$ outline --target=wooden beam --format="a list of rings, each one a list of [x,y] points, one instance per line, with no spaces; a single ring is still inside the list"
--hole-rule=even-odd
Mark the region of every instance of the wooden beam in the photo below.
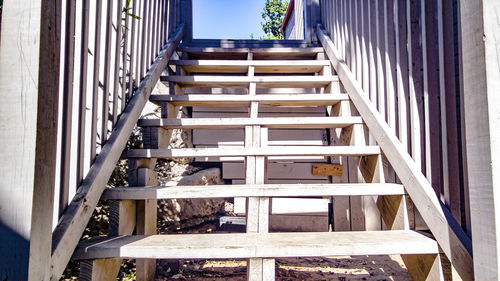
[[[161,127],[167,129],[226,129],[243,128],[246,126],[254,126],[258,125],[267,128],[293,128],[306,129],[341,128],[357,124],[362,124],[363,122],[360,117],[299,117],[278,117],[274,118],[194,118],[172,119],[140,119],[137,126],[144,127]]]
[[[419,211],[443,250],[464,280],[473,280],[472,256],[471,241],[453,218],[448,210],[439,200],[435,194],[433,188],[408,154],[405,148],[397,138],[387,124],[367,98],[364,92],[346,64],[340,59],[336,48],[319,25],[317,31],[321,42],[333,65],[358,111],[401,180]]]
[[[253,197],[297,197],[320,196],[383,195],[403,195],[404,191],[403,186],[397,184],[369,183],[367,184],[267,184],[245,185],[222,185],[200,186],[151,187],[124,187],[107,189],[103,194],[102,200],[124,200],[165,199],[209,198]]]
[[[183,33],[183,28],[181,25],[169,41],[168,45],[162,50],[138,89],[121,115],[109,139],[102,149],[82,184],[78,189],[77,193],[65,212],[53,233],[51,273],[51,280],[58,280],[71,257],[72,253],[76,246],[89,220],[110,177],[131,133],[139,118],[144,106],[147,102],[151,93],[161,74],[165,68],[170,57],[178,45]]]
[[[348,100],[348,96],[344,94],[331,94],[327,95],[323,94],[294,94],[284,95],[280,94],[266,95],[232,95],[228,94],[220,95],[211,95],[196,94],[194,95],[153,95],[150,97],[150,101],[155,103],[168,102],[178,106],[199,106],[206,107],[243,106],[248,106],[252,102],[258,102],[260,106],[315,106],[334,105],[338,103],[339,101]]]
[[[133,149],[128,151],[125,156],[129,158],[173,158],[196,157],[229,156],[289,156],[362,156],[379,154],[380,150],[378,146],[362,146],[358,147],[346,146],[332,146],[328,147],[318,146],[281,146],[283,147],[276,146],[272,147],[245,147],[244,149],[231,147],[211,148],[197,148],[175,149]]]
[[[0,140],[2,144],[0,148],[0,175],[0,236],[2,240],[0,250],[0,280],[49,280],[54,196],[56,165],[56,147],[58,111],[61,31],[61,1],[22,1],[4,1],[1,21],[0,76],[0,111],[1,123]]]
[[[227,87],[248,87],[252,83],[258,83],[257,87],[272,88],[278,88],[282,87],[287,88],[318,88],[329,84],[334,81],[338,81],[337,77],[333,76],[329,77],[325,76],[257,76],[253,77],[241,76],[203,76],[162,76],[161,80],[164,82],[173,82],[182,87],[208,88]]]
[[[111,258],[147,258],[180,259],[186,258],[199,259],[242,258],[310,257],[325,256],[409,254],[434,254],[438,253],[437,242],[413,231],[363,231],[361,232],[315,232],[293,233],[265,233],[197,234],[138,236],[123,236],[106,240],[90,241],[81,245],[75,253],[74,259]]]
[[[467,153],[467,166],[470,200],[472,233],[474,256],[474,270],[476,280],[495,280],[500,279],[500,248],[498,240],[500,220],[498,190],[500,186],[499,172],[500,158],[498,146],[500,141],[500,98],[498,94],[500,87],[500,70],[498,66],[500,42],[498,36],[500,29],[498,24],[499,18],[500,2],[487,0],[481,1],[461,1],[460,9],[462,44],[463,78],[465,134]],[[457,271],[461,269],[456,266]]]

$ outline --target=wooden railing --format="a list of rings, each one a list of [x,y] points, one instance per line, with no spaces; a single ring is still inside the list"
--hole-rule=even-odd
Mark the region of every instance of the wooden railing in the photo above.
[[[345,62],[375,107],[432,185],[436,193],[450,210],[453,216],[470,236],[470,215],[465,158],[463,120],[463,96],[460,90],[459,44],[456,9],[452,1],[435,0],[429,1],[366,0],[360,1],[338,0],[320,0],[322,24],[334,43],[338,48],[340,58]]]
[[[185,33],[183,18],[187,12],[180,0],[114,0],[80,1],[62,1],[62,14],[60,86],[60,109],[58,132],[58,149],[56,173],[54,215],[54,225],[50,279],[58,280],[73,252],[92,214],[147,100],[169,60]]]
[[[449,210],[440,202],[428,180],[424,176],[416,162],[410,156],[405,147],[397,137],[394,132],[385,121],[383,115],[379,112],[368,94],[362,87],[362,83],[356,77],[347,64],[341,57],[339,49],[325,33],[321,25],[318,25],[316,33],[342,84],[354,105],[366,124],[371,135],[378,144],[392,166],[417,208],[442,249],[458,272],[463,280],[473,280],[472,244],[470,239],[452,216]]]
[[[62,110],[60,136],[60,175],[58,175],[60,188],[56,188],[56,195],[59,199],[57,213],[61,216],[68,204],[108,139],[122,112],[162,48],[166,43],[168,36],[179,26],[181,17],[179,6],[180,0],[156,0],[148,1],[130,0],[92,1],[88,0],[80,1],[63,1],[62,33],[61,38],[62,44],[61,77]]]

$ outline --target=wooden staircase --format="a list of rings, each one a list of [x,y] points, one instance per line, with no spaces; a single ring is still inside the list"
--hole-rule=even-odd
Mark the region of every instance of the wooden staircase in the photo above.
[[[366,127],[347,95],[341,93],[342,87],[324,53],[323,48],[193,48],[178,49],[180,59],[172,61],[161,81],[169,86],[170,95],[152,95],[150,101],[162,107],[162,119],[139,120],[138,125],[143,128],[144,148],[128,150],[123,155],[129,159],[129,187],[107,189],[101,199],[111,201],[109,236],[89,239],[78,247],[73,258],[81,261],[81,280],[115,280],[122,259],[137,259],[137,280],[152,280],[155,273],[155,259],[222,259],[229,258],[248,259],[248,280],[275,280],[275,257],[297,257],[401,254],[414,280],[443,280],[438,246],[435,240],[409,229],[404,186],[386,182],[387,166],[379,146],[369,138]],[[364,227],[360,231],[332,232],[268,233],[270,197],[307,197],[311,196],[330,197],[362,196],[365,219]],[[247,197],[246,234],[156,235],[156,199],[206,198],[225,198],[229,197]],[[189,186],[158,187],[154,168],[157,158],[218,157],[245,157],[246,185]],[[269,156],[329,156],[332,162],[344,164],[345,171],[358,176],[358,182],[342,182],[342,178],[335,178],[331,184],[266,184],[266,163]],[[228,147],[172,149],[168,147],[171,129],[245,129],[244,149]],[[321,147],[293,146],[268,146],[268,128],[289,129],[329,129],[330,146]],[[180,107],[248,107],[248,118],[180,118]],[[259,107],[270,107],[291,106],[324,107],[329,117],[259,117]],[[204,94],[198,89],[238,88],[242,94]],[[272,94],[271,89],[280,88],[279,94]],[[294,94],[284,94],[288,90]]]

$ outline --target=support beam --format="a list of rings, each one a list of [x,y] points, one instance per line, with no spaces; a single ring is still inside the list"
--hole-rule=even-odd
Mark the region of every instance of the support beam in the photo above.
[[[59,90],[61,1],[27,0],[5,1],[3,5],[0,57],[0,116],[1,120],[0,141],[0,195],[0,236],[2,241],[0,248],[0,280],[50,280],[50,263],[56,163],[56,145]]]
[[[462,44],[464,109],[465,119],[467,160],[474,258],[475,280],[500,280],[500,249],[498,239],[500,232],[500,212],[498,206],[500,202],[498,191],[500,187],[500,152],[498,148],[500,141],[500,97],[497,92],[500,87],[500,69],[498,64],[500,44],[500,29],[499,20],[500,2],[494,0],[460,1],[460,8]]]

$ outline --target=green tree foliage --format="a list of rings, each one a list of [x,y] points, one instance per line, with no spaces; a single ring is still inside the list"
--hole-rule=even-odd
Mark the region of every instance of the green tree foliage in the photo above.
[[[266,0],[265,6],[261,15],[264,21],[261,24],[263,30],[266,34],[265,39],[284,39],[280,31],[281,26],[286,12],[289,4],[288,0]]]

